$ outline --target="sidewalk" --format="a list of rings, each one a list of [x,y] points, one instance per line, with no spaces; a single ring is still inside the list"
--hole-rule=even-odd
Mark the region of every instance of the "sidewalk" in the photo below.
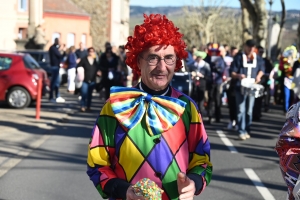
[[[0,104],[0,144],[1,142],[0,151],[0,177],[17,164],[25,157],[29,155],[34,149],[39,147],[44,142],[52,135],[57,135],[59,131],[63,128],[64,124],[70,121],[72,117],[76,118],[78,120],[83,120],[88,117],[96,119],[96,117],[100,110],[103,103],[97,93],[93,98],[93,105],[98,107],[92,112],[86,113],[79,113],[79,103],[78,96],[67,93],[66,88],[62,87],[60,88],[61,96],[67,101],[64,103],[52,103],[48,101],[47,97],[43,97],[41,105],[40,119],[36,121],[36,111],[35,106],[31,106],[25,109],[12,109]]]

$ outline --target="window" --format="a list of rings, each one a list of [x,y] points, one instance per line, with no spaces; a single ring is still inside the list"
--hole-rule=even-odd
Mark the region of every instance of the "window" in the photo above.
[[[86,34],[82,34],[81,38],[81,42],[86,45],[87,43],[86,42],[86,38],[87,40]]]
[[[19,11],[27,11],[27,0],[18,0]]]
[[[18,35],[18,39],[25,39],[27,34],[27,29],[25,28],[19,28]]]
[[[12,59],[7,57],[0,57],[0,70],[6,70],[10,68],[12,61]]]
[[[54,43],[55,38],[60,38],[61,37],[60,33],[55,32],[55,33],[52,34],[52,43]]]
[[[67,48],[68,48],[75,45],[75,34],[72,33],[68,33],[67,38]]]
[[[26,68],[31,69],[39,69],[41,68],[37,62],[28,54],[26,54],[23,58],[24,63]]]

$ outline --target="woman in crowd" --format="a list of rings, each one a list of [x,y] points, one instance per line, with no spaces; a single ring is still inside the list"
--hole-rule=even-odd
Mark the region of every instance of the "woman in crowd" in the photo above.
[[[77,66],[77,71],[80,66],[84,69],[84,77],[81,88],[81,100],[80,104],[82,112],[89,111],[91,110],[91,106],[92,94],[96,84],[96,76],[100,74],[98,62],[96,60],[95,48],[91,47],[87,49],[89,55],[81,59]]]
[[[67,66],[68,84],[68,92],[72,93],[72,95],[75,91],[75,82],[76,72],[77,58],[75,53],[76,49],[75,46],[71,46],[69,49],[69,52],[67,56]]]

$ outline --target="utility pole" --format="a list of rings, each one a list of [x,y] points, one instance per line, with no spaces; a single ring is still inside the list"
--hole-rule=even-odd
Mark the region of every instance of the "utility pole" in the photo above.
[[[272,30],[272,6],[274,2],[274,0],[269,0],[270,9],[269,10],[268,28],[268,37],[267,41],[268,41],[267,51],[268,55],[267,55],[270,59],[271,57],[271,42],[272,32],[271,34]]]

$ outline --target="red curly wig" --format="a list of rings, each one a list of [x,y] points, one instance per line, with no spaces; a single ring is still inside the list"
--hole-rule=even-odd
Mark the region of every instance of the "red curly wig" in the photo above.
[[[173,46],[176,54],[177,59],[176,64],[175,71],[178,71],[182,68],[182,64],[181,60],[187,57],[187,52],[185,51],[186,45],[182,38],[183,34],[179,33],[179,28],[175,27],[172,21],[168,20],[165,15],[155,14],[151,14],[148,16],[144,13],[144,23],[140,25],[136,25],[134,31],[134,35],[128,37],[128,41],[124,48],[128,50],[126,54],[126,64],[134,70],[140,75],[140,70],[137,65],[137,59],[140,53],[146,49],[156,45],[169,45]]]

